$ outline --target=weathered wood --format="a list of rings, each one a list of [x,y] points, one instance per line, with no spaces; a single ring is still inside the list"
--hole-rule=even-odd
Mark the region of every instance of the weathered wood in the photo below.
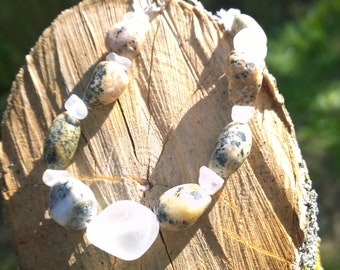
[[[26,64],[17,75],[4,117],[1,159],[4,183],[2,188],[5,215],[21,269],[229,269],[286,269],[298,267],[297,251],[304,241],[306,226],[304,200],[306,191],[303,187],[304,175],[300,173],[301,155],[295,138],[293,126],[272,76],[266,73],[262,89],[256,103],[256,115],[250,124],[254,135],[252,151],[247,161],[227,180],[224,188],[215,199],[213,205],[194,227],[182,233],[163,231],[150,249],[140,260],[125,262],[108,255],[88,243],[84,232],[65,230],[48,217],[48,188],[40,180],[45,167],[42,157],[43,144],[48,128],[56,115],[63,111],[63,103],[71,92],[82,96],[95,65],[105,56],[104,36],[108,28],[132,8],[129,1],[106,1],[86,1],[62,13],[44,32],[26,59]],[[72,163],[67,169],[72,175],[81,179],[93,189],[102,209],[115,200],[132,199],[152,208],[161,193],[178,184],[197,181],[199,166],[207,164],[217,138],[222,129],[230,120],[231,107],[228,102],[227,83],[225,72],[227,55],[230,50],[231,38],[201,9],[182,2],[172,1],[161,15],[153,20],[140,56],[134,61],[129,72],[131,80],[128,88],[114,105],[93,110],[83,122],[80,144]],[[146,181],[153,187],[144,193],[138,186]]]

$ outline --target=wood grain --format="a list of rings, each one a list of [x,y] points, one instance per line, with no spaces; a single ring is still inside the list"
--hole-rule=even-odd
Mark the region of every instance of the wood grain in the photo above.
[[[304,203],[305,191],[302,186],[305,177],[300,173],[301,156],[295,137],[293,125],[272,76],[266,72],[261,92],[256,102],[256,115],[250,123],[253,134],[253,147],[248,160],[227,180],[224,188],[214,199],[213,204],[195,226],[182,233],[162,231],[153,246],[141,259],[131,262],[124,262],[97,249],[88,242],[84,232],[66,230],[55,223],[48,215],[48,188],[40,180],[45,167],[42,157],[43,144],[48,128],[56,115],[63,112],[63,104],[71,92],[82,96],[96,64],[105,56],[104,36],[108,28],[123,17],[132,7],[130,1],[85,1],[61,14],[43,33],[26,58],[26,63],[20,70],[13,85],[6,112],[4,116],[1,159],[3,174],[2,194],[4,198],[5,215],[21,269],[286,269],[297,268],[297,251],[303,242],[306,228]],[[72,163],[67,169],[72,175],[81,179],[93,189],[102,209],[115,200],[132,199],[152,208],[161,193],[178,184],[197,181],[199,166],[207,164],[216,140],[224,126],[231,121],[225,72],[227,55],[231,49],[232,36],[221,29],[203,9],[182,2],[173,1],[153,20],[140,56],[134,60],[129,72],[130,82],[128,88],[115,104],[91,111],[83,122],[80,143]],[[145,192],[140,189],[140,184],[148,184],[153,187]]]

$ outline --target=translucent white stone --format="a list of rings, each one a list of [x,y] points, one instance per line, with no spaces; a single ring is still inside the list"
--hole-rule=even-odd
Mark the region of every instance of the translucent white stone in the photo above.
[[[65,178],[51,187],[49,203],[51,217],[60,225],[70,229],[75,229],[77,230],[84,229],[90,221],[97,213],[97,202],[93,192],[90,188],[78,179],[71,177],[65,177]]]
[[[137,259],[145,253],[153,243],[157,237],[159,230],[159,224],[154,213],[148,208],[136,202],[128,200],[124,200],[115,202],[106,208],[96,217],[91,221],[87,228],[87,238],[92,244],[112,255],[124,260],[129,261]]]
[[[71,115],[80,120],[84,119],[86,118],[88,114],[88,110],[85,104],[77,95],[73,94],[66,100],[66,101],[64,106],[66,110]]]
[[[211,195],[215,194],[217,191],[221,189],[224,183],[224,179],[222,178],[213,171],[207,167],[206,166],[202,166],[200,169],[199,173],[199,177],[198,181],[200,186],[203,188]]]
[[[106,61],[112,61],[118,64],[123,70],[127,71],[131,66],[131,60],[123,56],[121,56],[115,53],[111,52],[106,56]]]
[[[68,177],[70,176],[68,172],[65,170],[59,170],[47,169],[43,174],[42,179],[43,181],[46,185],[51,187],[57,183],[65,182],[67,178]]]
[[[243,106],[235,105],[233,107],[232,106],[231,117],[234,123],[235,122],[246,123],[250,121],[250,120],[253,116],[255,112],[255,108],[252,106]]]
[[[256,63],[263,62],[267,54],[267,49],[266,40],[261,33],[257,28],[253,27],[254,28],[244,28],[241,30],[234,36],[233,43],[235,51],[244,52],[246,55],[246,62],[252,62]]]

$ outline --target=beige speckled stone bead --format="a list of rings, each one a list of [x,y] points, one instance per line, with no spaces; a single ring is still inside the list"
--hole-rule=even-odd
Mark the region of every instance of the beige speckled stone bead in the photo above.
[[[109,30],[106,35],[105,42],[106,47],[109,51],[114,52],[120,55],[128,58],[132,61],[140,52],[141,47],[144,41],[144,34],[141,34],[133,28],[131,29],[125,27],[123,23],[117,23],[111,28]]]
[[[80,122],[78,119],[72,116],[67,112],[65,112],[58,115],[54,120],[50,128],[45,141],[44,150],[44,160],[47,164],[48,168],[58,170],[63,169],[68,166],[71,160],[74,155],[77,148],[81,131]]]
[[[217,141],[215,149],[210,159],[209,165],[208,167],[219,175],[223,178],[227,178],[239,168],[245,160],[249,154],[251,149],[252,143],[252,138],[251,131],[247,123],[231,122],[224,129]]]
[[[158,220],[162,228],[173,231],[177,231],[186,229],[193,225],[201,215],[202,215],[209,205],[211,201],[211,196],[201,187],[197,184],[190,183],[192,184],[185,184],[174,187],[162,194],[157,203],[154,210]]]
[[[233,104],[242,105],[252,105],[256,98],[262,86],[263,73],[265,66],[263,61],[263,65],[259,64],[251,63],[246,62],[243,58],[243,53],[234,51],[232,51],[229,56],[227,63],[227,69],[226,73],[228,80],[228,85],[229,99]]]
[[[117,23],[110,28],[106,35],[105,42],[106,47],[109,51],[128,58],[132,61],[139,53],[142,45],[145,39],[145,35],[150,27],[149,16],[141,10],[138,11],[126,13],[122,21]]]
[[[125,70],[119,65],[113,61],[101,61],[97,66],[95,70],[92,78],[85,92],[83,99],[88,108],[93,108],[98,107],[112,103],[121,95],[126,88],[128,84],[129,80],[128,76]]]

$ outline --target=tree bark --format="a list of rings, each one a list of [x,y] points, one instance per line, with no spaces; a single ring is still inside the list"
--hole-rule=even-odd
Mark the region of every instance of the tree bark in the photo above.
[[[61,14],[43,33],[26,59],[26,64],[17,74],[4,116],[1,159],[3,174],[2,194],[4,198],[4,212],[21,269],[286,269],[299,268],[299,251],[305,239],[308,226],[306,208],[309,191],[305,186],[307,175],[294,132],[293,125],[276,86],[275,80],[266,70],[261,91],[256,101],[256,113],[250,124],[253,135],[252,150],[247,160],[226,182],[222,191],[215,197],[212,205],[193,227],[181,233],[162,230],[153,245],[142,258],[131,262],[126,262],[109,255],[89,244],[84,231],[67,230],[55,223],[48,215],[49,188],[42,183],[41,177],[46,167],[42,159],[44,141],[49,127],[56,115],[64,111],[63,104],[71,92],[82,96],[96,64],[106,56],[104,37],[109,27],[121,20],[125,13],[132,10],[130,1],[85,1]],[[76,154],[67,170],[90,186],[98,199],[100,210],[116,200],[131,199],[152,208],[161,194],[168,189],[177,185],[197,181],[199,167],[208,163],[217,138],[225,125],[230,121],[231,106],[228,100],[226,70],[226,61],[233,40],[202,8],[182,2],[172,1],[152,22],[140,55],[133,62],[129,72],[130,82],[128,88],[114,104],[91,110],[88,117],[82,121],[82,133]],[[139,185],[150,183],[151,189],[143,191]]]

